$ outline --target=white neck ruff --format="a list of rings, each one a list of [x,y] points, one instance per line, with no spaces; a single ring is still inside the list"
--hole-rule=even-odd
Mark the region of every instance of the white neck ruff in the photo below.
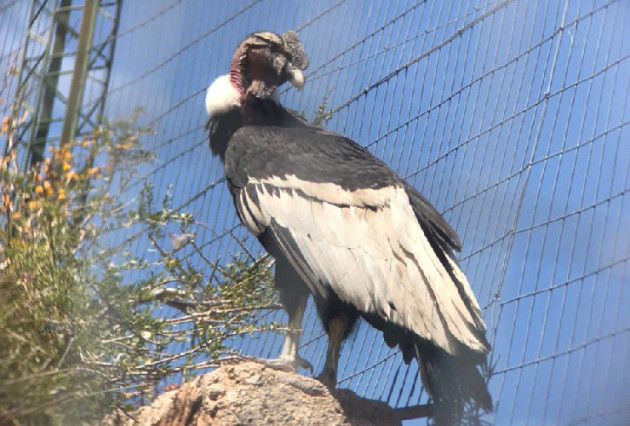
[[[241,97],[239,91],[232,85],[229,74],[226,74],[216,78],[206,91],[205,104],[206,110],[209,117],[212,117],[218,114],[221,114],[241,106]],[[279,105],[279,90],[276,88],[269,98]]]
[[[206,110],[210,118],[218,114],[224,113],[240,106],[240,93],[232,84],[230,80],[230,76],[227,74],[216,78],[212,84],[208,88],[206,92],[205,103]]]

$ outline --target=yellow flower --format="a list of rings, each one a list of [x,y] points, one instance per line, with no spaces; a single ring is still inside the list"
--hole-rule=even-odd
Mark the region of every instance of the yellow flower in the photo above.
[[[27,206],[30,211],[34,211],[40,208],[40,202],[36,200],[32,200],[27,203]]]
[[[51,185],[49,181],[47,181],[47,180],[43,182],[43,187],[45,192],[47,196],[51,196],[53,193],[52,185]]]
[[[62,188],[61,187],[58,191],[58,197],[57,197],[59,201],[64,201],[66,198],[66,194],[64,189]]]
[[[92,141],[88,139],[85,139],[81,144],[81,145],[83,148],[87,148],[91,145]]]
[[[11,209],[11,204],[12,206],[11,200],[8,194],[5,193],[4,192],[2,197],[3,199],[3,205],[4,209],[8,211],[9,210]]]
[[[92,167],[87,170],[87,174],[89,177],[93,177],[97,175],[98,175],[99,171],[100,170],[96,167]]]
[[[68,163],[64,163],[62,167],[62,168],[64,172],[68,172],[71,168],[71,165]]]
[[[0,128],[0,133],[7,133],[9,132],[11,127],[12,121],[11,117],[4,117],[2,121],[1,130]]]
[[[67,175],[68,182],[72,182],[78,180],[78,176],[76,172],[74,170],[70,170]]]
[[[44,188],[40,185],[39,185],[35,187],[35,193],[39,195],[42,195],[44,192]]]

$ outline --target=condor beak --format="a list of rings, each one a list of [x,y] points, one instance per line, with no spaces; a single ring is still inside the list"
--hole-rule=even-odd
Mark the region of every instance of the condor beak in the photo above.
[[[289,63],[286,68],[288,76],[288,80],[296,89],[300,90],[304,87],[305,79],[304,75],[302,70]]]

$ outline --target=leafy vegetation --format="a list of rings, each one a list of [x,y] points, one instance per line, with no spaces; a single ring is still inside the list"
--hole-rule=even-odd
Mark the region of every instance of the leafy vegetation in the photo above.
[[[195,241],[198,224],[191,215],[174,211],[167,196],[157,208],[150,185],[144,188],[139,197],[132,197],[136,169],[151,162],[151,154],[142,148],[141,140],[150,130],[136,127],[132,120],[106,125],[87,138],[50,150],[46,161],[25,172],[18,169],[16,151],[12,147],[0,163],[0,195],[2,199],[0,223],[0,424],[74,424],[99,418],[116,407],[129,408],[153,397],[159,384],[169,377],[184,378],[195,371],[211,368],[223,360],[239,356],[226,346],[229,338],[260,329],[259,314],[275,307],[269,259],[238,256],[226,265],[218,265],[209,260]],[[133,231],[136,238],[149,238],[155,256],[132,256],[134,238],[126,238]],[[4,120],[1,135],[11,142],[20,120],[11,117]],[[166,233],[175,226],[180,230],[174,235]]]

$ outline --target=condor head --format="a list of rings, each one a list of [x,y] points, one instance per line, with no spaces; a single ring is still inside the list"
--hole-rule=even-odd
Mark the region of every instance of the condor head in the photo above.
[[[208,89],[206,96],[206,108],[210,117],[239,106],[246,97],[251,96],[263,99],[272,97],[276,89],[287,81],[299,89],[303,88],[304,83],[303,71],[308,65],[308,60],[298,36],[295,32],[288,32],[280,36],[270,32],[259,32],[251,35],[244,40],[235,51],[232,60],[229,74],[217,78]]]
[[[244,91],[244,95],[250,94],[260,98],[270,97],[277,87],[288,81],[300,90],[304,86],[303,70],[307,67],[308,61],[302,45],[296,32],[288,32],[281,36],[270,32],[260,32],[252,35],[243,41],[236,51],[233,57],[230,72],[231,82]]]

